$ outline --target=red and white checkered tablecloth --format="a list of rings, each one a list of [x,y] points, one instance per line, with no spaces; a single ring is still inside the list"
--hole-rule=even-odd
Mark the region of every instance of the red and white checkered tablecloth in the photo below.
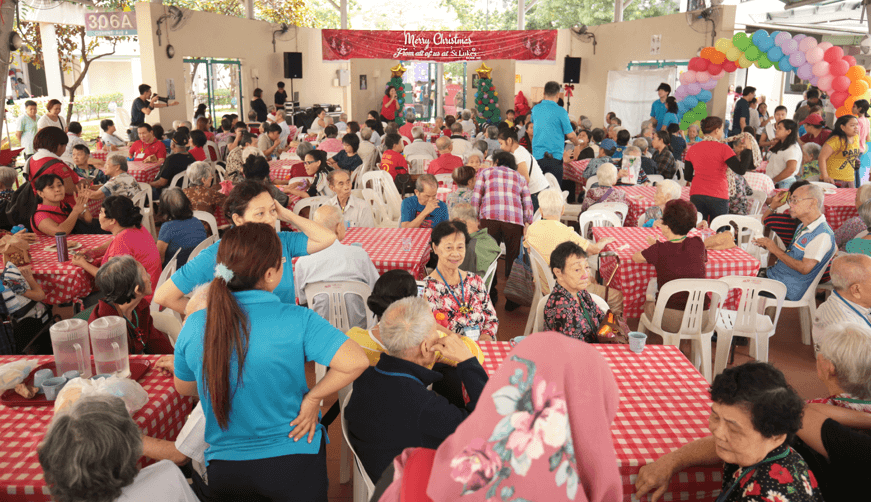
[[[270,171],[270,178],[274,181],[278,180],[287,181],[291,179],[292,175],[291,175],[293,167],[297,164],[301,164],[303,162],[299,160],[286,159],[288,160],[275,160],[269,161]]]
[[[645,300],[646,289],[650,280],[656,276],[653,265],[645,263],[634,263],[631,258],[638,251],[648,248],[646,237],[652,235],[662,239],[662,235],[659,229],[631,227],[616,228],[612,227],[597,227],[592,230],[596,240],[613,236],[617,241],[606,246],[606,250],[616,252],[619,258],[619,268],[610,286],[622,291],[624,298],[624,315],[628,318],[640,318]],[[726,276],[756,276],[760,267],[759,261],[738,247],[727,250],[707,250],[708,261],[706,267],[708,279],[717,279]],[[610,277],[615,265],[615,257],[606,257],[601,260],[600,273],[605,280]],[[737,309],[738,291],[733,289],[724,305],[726,308]],[[700,232],[694,229],[689,235],[704,237],[710,235],[711,231]],[[617,249],[628,243],[628,249]]]
[[[138,161],[128,161],[128,173],[132,175],[137,182],[152,182],[162,166],[163,160],[157,162],[149,163]]]
[[[84,270],[68,261],[60,264],[57,259],[57,252],[53,250],[47,251],[46,247],[55,244],[55,238],[44,236],[30,246],[31,264],[35,280],[43,289],[46,295],[44,302],[51,305],[66,303],[86,296],[91,293],[94,287],[94,278]],[[81,243],[84,248],[96,248],[111,239],[112,235],[71,235],[68,240]]]
[[[342,243],[348,245],[358,242],[366,250],[380,275],[392,269],[405,269],[419,280],[426,275],[425,266],[430,257],[430,229],[384,228],[364,228],[357,227],[348,229]],[[403,243],[404,239],[410,239],[410,251],[403,251]]]
[[[647,345],[642,354],[635,354],[624,345],[594,344],[609,363],[620,393],[620,403],[611,432],[623,489],[623,501],[630,502],[634,499],[636,477],[641,467],[690,442],[709,435],[708,420],[710,401],[707,382],[675,346]],[[660,500],[704,501],[708,502],[716,498],[722,486],[722,468],[718,466],[689,468],[675,475],[669,487]],[[510,342],[478,342],[485,356],[484,369],[492,376],[511,350]]]
[[[637,226],[637,220],[646,210],[654,205],[654,197],[656,188],[652,186],[617,186],[616,189],[623,190],[626,194],[625,200],[629,207],[629,211],[624,223],[624,227],[633,227]],[[681,192],[681,199],[689,201],[689,197],[690,187],[682,187]]]
[[[837,230],[849,219],[858,216],[858,212],[855,203],[857,189],[853,188],[837,188],[835,194],[829,195],[825,195],[824,206],[824,212],[827,221],[833,230]]]
[[[589,163],[593,159],[584,159],[582,160],[578,160],[563,164],[563,179],[574,181],[576,184],[575,192],[576,198],[585,188],[586,179],[582,176]]]
[[[6,502],[39,502],[51,500],[37,456],[37,449],[53,416],[53,406],[29,407],[7,407],[0,405],[0,482],[0,492]],[[153,367],[160,355],[130,355],[131,360],[148,360],[152,365],[139,382],[148,393],[150,401],[133,416],[143,434],[155,438],[175,441],[193,407],[193,398],[180,396],[175,390],[172,377],[164,377]],[[0,364],[21,360],[25,356],[0,356]],[[33,356],[26,359],[35,359],[42,363],[53,361],[53,356]],[[140,467],[154,462],[140,459]]]
[[[106,161],[108,156],[109,152],[104,150],[93,150],[95,151],[91,151],[90,156],[94,158],[99,160]]]
[[[767,194],[771,195],[774,190],[774,184],[771,178],[766,174],[758,169],[755,171],[749,171],[744,174],[745,181],[751,189],[765,192]]]

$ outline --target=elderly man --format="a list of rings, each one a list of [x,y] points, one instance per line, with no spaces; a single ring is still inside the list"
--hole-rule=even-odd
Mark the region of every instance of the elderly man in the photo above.
[[[281,109],[277,109],[275,117],[275,122],[281,129],[279,137],[280,148],[285,148],[288,141],[288,137],[291,131],[289,126],[286,121],[285,116],[285,112]]]
[[[638,185],[649,183],[646,172],[643,166],[644,157],[640,148],[634,145],[626,147],[622,160],[617,160],[617,162],[623,164],[618,173],[619,178],[618,185],[629,185],[631,180]],[[638,161],[637,172],[635,172],[636,166],[636,161]]]
[[[363,161],[363,165],[365,166],[369,163],[376,152],[377,148],[372,142],[373,129],[365,127],[359,132],[361,140],[358,149],[358,154]]]
[[[830,271],[831,281],[835,292],[822,304],[816,310],[813,326],[813,338],[815,346],[819,347],[825,338],[825,329],[835,323],[846,322],[855,323],[871,329],[871,256],[860,254],[840,254],[832,262]]]
[[[328,201],[328,204],[339,209],[343,217],[346,227],[355,227],[374,228],[375,224],[371,205],[362,199],[351,195],[352,185],[350,178],[351,176],[348,171],[338,169],[331,172],[327,178],[329,187],[336,195]]]
[[[441,338],[428,302],[424,298],[410,297],[395,302],[386,310],[379,325],[381,342],[387,351],[375,366],[369,368],[354,382],[352,396],[345,410],[350,441],[371,479],[378,479],[384,470],[405,448],[414,447],[436,448],[451,434],[474,409],[488,379],[486,373],[459,335],[451,334]],[[464,386],[470,400],[464,405],[460,403],[452,404],[444,395],[452,392],[449,384],[442,384],[443,374],[432,369],[437,361],[435,351],[441,352],[443,358],[457,362],[456,368],[443,370],[451,375],[454,387]],[[432,392],[426,388],[434,383]]]
[[[415,186],[415,195],[404,199],[401,206],[401,228],[432,228],[449,218],[447,204],[437,199],[438,182],[432,174],[426,174],[418,177]]]
[[[823,189],[816,185],[807,185],[797,189],[789,199],[789,214],[800,221],[800,226],[786,251],[781,250],[775,242],[767,238],[759,238],[754,241],[757,245],[766,249],[779,261],[760,275],[780,281],[787,285],[787,300],[796,301],[802,298],[817,276],[824,270],[836,250],[834,234],[821,211],[824,199]]]
[[[465,259],[459,268],[466,271],[472,272],[484,278],[488,269],[501,253],[500,245],[489,234],[486,229],[480,228],[480,223],[475,209],[469,203],[459,203],[452,207],[450,214],[452,220],[461,221],[466,225],[471,240],[466,246],[467,250]]]
[[[657,174],[657,166],[656,162],[652,160],[649,150],[651,140],[641,137],[633,140],[632,145],[636,147],[640,150],[642,163],[641,165],[646,174]]]
[[[137,181],[128,172],[128,165],[127,158],[123,155],[116,154],[109,157],[105,165],[104,172],[110,179],[98,190],[90,190],[86,192],[89,199],[96,200],[101,200],[113,195],[122,195],[131,199],[142,191]]]
[[[454,140],[443,136],[436,139],[436,147],[438,150],[439,157],[430,163],[427,169],[427,173],[432,175],[443,174],[452,174],[455,168],[465,165],[462,158],[452,154]]]
[[[299,259],[294,268],[294,282],[299,303],[303,306],[308,302],[313,310],[329,321],[330,304],[328,295],[323,294],[310,299],[306,297],[305,289],[307,285],[320,282],[354,281],[364,283],[371,289],[380,275],[365,250],[358,246],[343,245],[340,241],[344,238],[346,228],[341,211],[336,206],[329,205],[318,208],[312,220],[334,233],[337,239],[334,243],[322,251]],[[346,302],[350,325],[367,329],[366,308],[361,298],[355,295],[349,295]]]
[[[153,162],[166,158],[166,149],[165,145],[154,137],[152,126],[149,124],[143,124],[138,127],[138,135],[139,139],[132,144],[129,149],[129,157],[132,157],[135,161]]]
[[[265,127],[263,133],[259,136],[257,145],[267,159],[277,158],[283,151],[280,137],[282,133],[282,129],[279,124],[274,123]]]
[[[413,110],[407,110],[405,117],[405,124],[398,128],[398,133],[402,136],[406,138],[410,141],[413,140],[413,134],[412,130],[415,125],[415,114]]]
[[[825,333],[817,342],[819,349],[816,356],[817,377],[826,385],[828,397],[809,400],[808,402],[826,404],[871,413],[871,328],[868,323],[867,317],[863,317],[859,324],[848,321],[840,322],[836,321],[826,326]],[[860,255],[867,259],[867,255]]]
[[[413,141],[404,148],[404,153],[406,158],[417,157],[426,157],[433,160],[436,160],[436,152],[430,143],[426,142],[425,137],[426,137],[422,127],[416,126],[411,129]]]
[[[470,110],[463,110],[461,115],[462,119],[460,123],[462,127],[463,132],[471,137],[474,136],[475,130],[475,125],[471,118],[472,118]]]
[[[473,148],[472,143],[463,137],[463,126],[458,122],[456,122],[450,126],[451,134],[450,138],[452,142],[453,148],[452,150],[454,154],[463,157],[465,153]]]
[[[155,180],[148,183],[152,188],[152,192],[154,200],[158,200],[164,187],[167,187],[176,175],[185,171],[189,165],[196,161],[194,158],[187,150],[186,143],[187,145],[188,135],[182,131],[173,134],[171,142],[171,149],[172,153],[168,156]],[[181,187],[180,181],[176,186]]]
[[[339,121],[334,124],[340,132],[344,132],[347,131],[347,127],[348,117],[347,113],[342,112],[339,117]]]

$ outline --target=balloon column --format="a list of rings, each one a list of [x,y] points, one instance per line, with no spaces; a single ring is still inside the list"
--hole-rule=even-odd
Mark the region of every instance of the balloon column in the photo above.
[[[719,79],[739,68],[747,68],[753,65],[762,69],[773,68],[786,72],[794,71],[800,79],[808,81],[828,94],[838,117],[851,113],[853,104],[857,99],[871,99],[871,77],[867,76],[865,68],[857,65],[856,60],[828,42],[818,43],[815,38],[800,34],[793,36],[788,33],[775,31],[770,34],[763,29],[750,34],[738,32],[731,39],[721,38],[711,47],[704,48],[699,56],[689,60],[688,70],[680,75],[681,85],[674,91],[678,104],[681,130],[686,130],[692,123],[707,117],[706,103],[712,98],[711,92],[716,86]]]
[[[498,107],[499,97],[491,78],[492,69],[482,62],[480,67],[476,71],[478,78],[478,88],[475,98],[475,103],[478,113],[476,119],[479,124],[498,124],[501,120],[501,113]]]
[[[404,113],[405,93],[404,83],[402,77],[406,70],[400,61],[400,63],[390,69],[392,75],[390,80],[387,85],[395,88],[397,92],[397,110],[395,118],[395,123],[400,126],[405,123]]]

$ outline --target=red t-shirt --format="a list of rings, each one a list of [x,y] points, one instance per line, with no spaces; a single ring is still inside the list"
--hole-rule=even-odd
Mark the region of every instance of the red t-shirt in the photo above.
[[[100,263],[105,263],[110,257],[125,255],[133,256],[138,262],[142,264],[151,277],[152,284],[157,285],[162,269],[160,256],[153,237],[144,226],[140,228],[129,228],[122,231],[113,238]],[[150,302],[153,295],[145,297],[146,301]]]
[[[35,213],[32,219],[33,232],[40,236],[48,235],[39,230],[39,224],[44,220],[49,219],[60,225],[68,218],[71,213],[71,207],[63,202],[61,207],[53,206],[45,204],[39,204]]]
[[[129,156],[138,161],[153,155],[160,159],[166,159],[166,146],[160,141],[155,140],[151,143],[147,144],[141,140],[137,140],[129,149]]]
[[[81,179],[65,162],[60,161],[48,168],[42,175],[54,174],[64,179],[71,178],[73,184],[77,184]],[[53,159],[60,160],[56,157],[45,157],[45,158],[30,161],[30,175],[36,175],[45,164]],[[70,205],[71,207],[75,205],[75,198],[74,194],[67,194],[62,202]],[[35,195],[36,193],[35,183],[36,178],[30,181]]]
[[[427,169],[427,173],[432,175],[443,174],[452,174],[453,170],[458,167],[464,165],[462,158],[452,154],[446,154],[440,156],[431,162],[430,163]]]
[[[390,106],[386,106],[390,99],[388,96],[384,96],[382,100],[382,104],[381,113],[384,117],[390,121],[394,120],[398,104],[395,100]]]
[[[831,134],[831,130],[827,129],[823,129],[817,137],[813,137],[810,133],[807,133],[799,138],[802,143],[814,143],[823,146],[829,138]]]
[[[729,195],[726,171],[727,169],[726,160],[735,156],[734,152],[728,145],[714,141],[702,141],[689,148],[684,157],[685,161],[692,163],[694,176],[692,182],[690,195],[703,195],[721,199],[728,199]]]
[[[411,131],[415,124],[408,122],[399,128],[399,134],[404,137],[408,138],[408,139],[413,141],[413,139]]]
[[[189,150],[189,153],[198,161],[205,161],[206,159],[206,155],[204,149],[199,147],[194,147]]]
[[[150,313],[150,303],[143,299],[135,308],[136,315],[134,319],[138,320],[138,327],[134,327],[131,323],[127,322],[128,338],[128,352],[132,354],[172,354],[174,349],[167,336],[154,327],[153,319]],[[88,319],[89,323],[106,316],[119,316],[118,311],[111,305],[102,300],[100,300]]]
[[[667,282],[677,279],[706,279],[706,264],[707,258],[705,244],[700,237],[689,237],[681,242],[657,242],[641,252],[646,261],[655,267],[657,281],[660,291]],[[688,297],[688,293],[677,293],[668,300],[666,307],[670,309],[685,310]],[[705,305],[709,305],[707,299]]]
[[[382,170],[386,171],[395,179],[398,174],[402,173],[407,174],[408,172],[408,165],[406,159],[399,153],[391,149],[392,150],[386,150],[382,156],[381,164],[380,166]]]

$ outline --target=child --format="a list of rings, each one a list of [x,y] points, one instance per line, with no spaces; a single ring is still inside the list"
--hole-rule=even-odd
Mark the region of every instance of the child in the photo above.
[[[803,145],[802,148],[803,155],[800,179],[805,179],[811,181],[819,181],[820,171],[818,158],[821,150],[821,146],[815,143],[808,142]]]
[[[401,135],[395,133],[391,133],[385,135],[385,145],[386,149],[382,157],[380,168],[389,173],[394,180],[398,174],[408,174],[408,164],[402,153],[404,146]]]
[[[100,122],[101,131],[103,131],[100,138],[103,145],[103,149],[106,151],[114,151],[119,150],[127,144],[119,137],[115,134],[116,130],[114,123],[111,119],[105,119]]]
[[[508,126],[514,128],[515,113],[513,109],[510,109],[506,111],[505,116],[505,121],[508,125]]]

